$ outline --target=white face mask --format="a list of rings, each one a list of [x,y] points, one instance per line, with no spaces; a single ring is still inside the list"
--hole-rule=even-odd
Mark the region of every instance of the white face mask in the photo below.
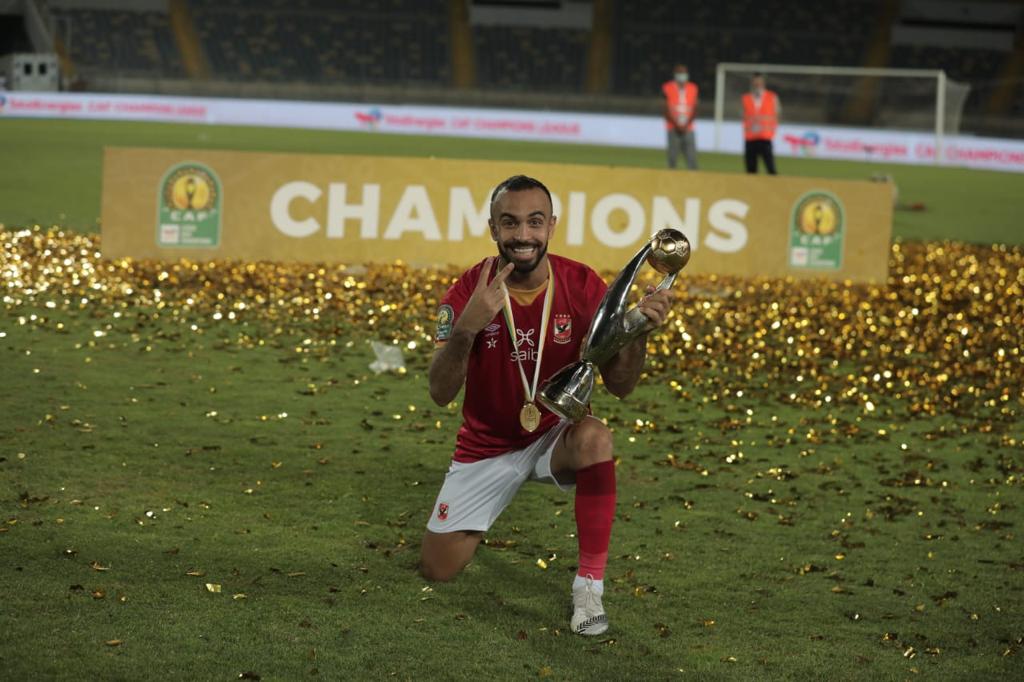
[[[678,73],[674,75],[676,83],[684,84],[688,82],[688,73]]]

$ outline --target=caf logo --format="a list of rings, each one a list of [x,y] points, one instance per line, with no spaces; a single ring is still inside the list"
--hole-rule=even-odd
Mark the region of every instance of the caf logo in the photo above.
[[[838,270],[842,268],[846,228],[844,208],[838,196],[830,192],[822,190],[815,190],[800,196],[793,205],[789,238],[789,264],[791,268],[827,270]]]
[[[453,330],[454,312],[451,305],[445,304],[439,307],[437,315],[437,329],[435,337],[437,341],[445,341],[449,339]]]
[[[219,179],[211,167],[195,162],[187,162],[175,165],[166,172],[161,180],[158,191],[157,242],[160,247],[214,248],[219,245],[220,240],[223,193]]]
[[[840,227],[842,219],[842,212],[837,202],[833,197],[823,194],[816,194],[802,201],[797,208],[797,221],[800,231],[807,235],[830,235],[836,232]]]
[[[167,206],[182,210],[209,210],[216,202],[218,192],[214,181],[206,170],[198,167],[187,167],[179,170],[168,179],[164,186],[164,201]]]

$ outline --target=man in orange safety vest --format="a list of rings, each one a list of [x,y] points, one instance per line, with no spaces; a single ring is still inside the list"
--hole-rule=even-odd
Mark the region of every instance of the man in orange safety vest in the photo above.
[[[697,154],[695,141],[694,122],[698,99],[698,86],[689,80],[687,65],[679,64],[674,67],[674,78],[662,84],[662,91],[665,98],[665,106],[664,115],[667,134],[668,168],[675,168],[677,164],[677,154],[681,148],[688,169],[697,170]]]
[[[765,167],[769,174],[776,174],[773,152],[773,140],[778,124],[778,120],[781,113],[781,105],[777,94],[773,91],[766,89],[764,75],[755,72],[751,79],[751,90],[741,97],[743,113],[743,127],[745,143],[745,163],[747,173],[756,173],[758,156],[763,158]]]

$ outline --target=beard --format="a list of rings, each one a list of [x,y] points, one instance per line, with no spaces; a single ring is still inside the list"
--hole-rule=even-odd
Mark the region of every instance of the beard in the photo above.
[[[547,244],[542,244],[538,242],[530,242],[511,241],[503,243],[498,243],[498,249],[499,253],[506,262],[510,262],[514,264],[514,271],[518,274],[523,275],[531,273],[539,264],[546,254],[547,248]],[[532,247],[536,248],[536,253],[530,260],[526,261],[516,257],[513,250],[519,247]]]

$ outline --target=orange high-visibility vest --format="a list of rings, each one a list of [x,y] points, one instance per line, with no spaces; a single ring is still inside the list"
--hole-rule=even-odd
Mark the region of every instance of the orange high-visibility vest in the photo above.
[[[777,95],[772,91],[766,89],[762,94],[759,108],[752,94],[748,93],[742,95],[744,136],[746,140],[770,140],[774,137],[778,123],[777,108]]]
[[[665,124],[667,130],[675,129],[676,122],[689,117],[696,108],[698,96],[698,86],[691,82],[685,83],[683,91],[683,97],[680,97],[680,91],[675,80],[664,82],[662,89],[669,106],[675,117],[675,121],[671,121],[666,118]],[[694,128],[694,119],[691,119],[686,129],[691,132]]]

